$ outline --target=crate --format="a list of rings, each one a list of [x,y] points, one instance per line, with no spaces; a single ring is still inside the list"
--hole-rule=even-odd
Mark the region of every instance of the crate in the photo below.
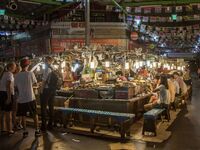
[[[98,91],[93,89],[82,89],[78,90],[75,90],[74,93],[74,97],[81,98],[98,98]]]
[[[125,87],[127,88],[121,87],[123,88],[119,87],[121,88],[116,88],[115,91],[115,99],[129,99],[133,98],[135,94],[134,95],[135,91],[134,93],[134,87]]]

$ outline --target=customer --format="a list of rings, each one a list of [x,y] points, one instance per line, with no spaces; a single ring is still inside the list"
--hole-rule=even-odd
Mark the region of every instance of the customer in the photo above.
[[[117,71],[116,73],[117,77],[116,81],[119,82],[123,81],[127,81],[127,78],[123,75],[122,71]]]
[[[34,94],[32,85],[37,83],[37,81],[33,72],[29,72],[28,69],[30,62],[28,59],[24,59],[22,60],[21,60],[20,64],[22,68],[22,71],[16,75],[15,79],[15,84],[19,92],[18,105],[18,110],[17,115],[22,117],[23,129],[24,129],[23,136],[23,137],[27,137],[28,136],[28,132],[26,129],[26,119],[27,113],[31,113],[29,114],[33,117],[36,131],[35,132],[35,136],[40,136],[40,132],[39,128],[37,111],[35,94]]]
[[[189,68],[186,68],[183,74],[183,79],[186,84],[186,85],[191,86],[192,84],[191,75],[190,77],[190,72]]]
[[[154,89],[158,87],[160,83],[160,75],[158,74],[156,75],[155,76],[153,80],[153,83],[152,84]]]
[[[180,94],[184,99],[185,101],[187,97],[187,87],[184,81],[183,82],[183,78],[176,72],[174,72],[173,75],[175,79],[178,83],[180,88]],[[184,104],[184,101],[183,102]]]
[[[152,109],[156,106],[158,105],[158,94],[157,93],[153,93],[153,94],[150,99],[147,105],[146,103],[144,106],[144,110],[147,111],[151,110]]]
[[[4,114],[3,110],[2,112],[3,106],[3,101],[4,100],[0,99],[0,133],[2,133],[6,130],[4,129],[5,127]],[[0,67],[0,80],[1,80],[3,75],[6,70],[6,67]]]
[[[172,109],[176,110],[175,103],[176,90],[176,86],[174,82],[171,78],[173,77],[169,76],[168,83],[169,90],[170,94],[170,105],[174,108]]]
[[[197,71],[198,77],[200,80],[200,69],[199,67]]]
[[[5,120],[5,125],[6,129],[3,129],[3,130],[8,132],[10,136],[11,135],[15,133],[14,132],[12,128],[12,110],[14,94],[14,79],[13,72],[15,71],[16,65],[14,62],[10,62],[12,63],[8,63],[6,67],[6,71],[3,74],[0,83],[0,89],[1,105],[3,113],[5,113],[5,115],[3,117],[3,123]]]
[[[167,78],[165,75],[161,75],[160,80],[159,86],[154,90],[154,92],[159,91],[159,98],[158,102],[160,105],[160,107],[168,107],[170,100],[170,94],[168,89],[169,89]]]
[[[48,104],[49,112],[48,129],[50,129],[51,130],[53,126],[54,107],[54,99],[56,92],[56,88],[54,87],[50,87],[49,83],[50,77],[51,74],[53,70],[53,66],[52,65],[54,61],[52,57],[48,56],[46,58],[46,63],[45,65],[46,67],[44,71],[43,76],[42,88],[40,97],[41,111],[41,115],[42,123],[41,130],[44,132],[46,132],[47,128],[46,121],[47,123],[47,106]]]
[[[183,75],[183,79],[187,86],[188,95],[188,99],[191,100],[192,98],[192,80],[190,75],[190,71],[189,68],[186,68]]]
[[[175,79],[173,75],[171,75],[170,78],[170,80],[174,83],[175,87],[175,97],[179,95],[180,93],[180,87],[178,83]]]
[[[148,103],[144,105],[145,112],[146,111],[148,111],[152,109],[158,105],[158,102],[159,98],[157,93],[153,93],[153,94],[150,99]],[[156,75],[153,80],[152,86],[154,90],[156,88],[160,85],[160,75]]]
[[[17,89],[15,87],[15,92],[13,106],[12,112],[13,110],[13,117],[12,115],[13,121],[14,129],[17,130],[22,128],[21,121],[21,120],[20,116],[18,121],[16,116],[17,112],[17,101],[18,95],[19,93]],[[16,64],[16,69],[14,73],[14,80],[16,76],[20,71],[21,73],[21,66],[18,64]]]

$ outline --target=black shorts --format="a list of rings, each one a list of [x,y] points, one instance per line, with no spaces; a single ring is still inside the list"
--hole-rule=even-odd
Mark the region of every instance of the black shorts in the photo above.
[[[14,97],[12,108],[12,111],[15,112],[17,111],[17,100],[15,96]]]
[[[0,109],[3,111],[7,112],[12,111],[14,99],[14,97],[15,96],[11,95],[11,102],[8,104],[6,104],[7,99],[8,97],[7,96],[7,92],[3,91],[0,91],[0,106],[1,108]]]
[[[28,112],[29,114],[29,115],[33,117],[34,116],[37,114],[37,105],[35,100],[30,102],[24,103],[18,103],[17,110],[17,116],[27,116]]]

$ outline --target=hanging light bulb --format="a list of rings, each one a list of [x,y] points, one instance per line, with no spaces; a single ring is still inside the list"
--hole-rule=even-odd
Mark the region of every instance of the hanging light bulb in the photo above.
[[[67,65],[66,64],[64,60],[61,64],[61,68],[63,68]]]
[[[93,69],[95,68],[95,64],[92,60],[92,62],[90,62],[90,68]]]
[[[139,63],[140,68],[141,67],[143,66],[143,62],[141,60]]]
[[[155,62],[153,62],[153,67],[156,68],[157,67],[157,63]]]
[[[167,64],[167,69],[170,70],[170,65]]]
[[[138,69],[139,69],[140,65],[139,66],[139,62],[135,62],[135,68]]]
[[[150,67],[151,64],[149,60],[147,61],[146,62],[147,67]]]
[[[153,68],[153,65],[151,64],[150,63],[149,68]]]
[[[125,62],[125,69],[128,70],[130,66],[129,67],[129,62]]]
[[[108,67],[106,68],[110,67],[110,62],[109,61],[105,61],[105,67]]]
[[[43,70],[47,67],[46,66],[45,64],[42,64],[42,68]]]
[[[160,68],[161,67],[161,63],[159,61],[158,63],[158,67]]]

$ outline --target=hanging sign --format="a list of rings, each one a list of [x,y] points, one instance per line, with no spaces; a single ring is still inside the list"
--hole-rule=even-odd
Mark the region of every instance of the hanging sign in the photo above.
[[[176,6],[176,12],[182,12],[182,6]]]
[[[177,14],[172,14],[171,17],[173,21],[176,21],[177,19]]]
[[[5,9],[0,9],[0,15],[5,15]]]

